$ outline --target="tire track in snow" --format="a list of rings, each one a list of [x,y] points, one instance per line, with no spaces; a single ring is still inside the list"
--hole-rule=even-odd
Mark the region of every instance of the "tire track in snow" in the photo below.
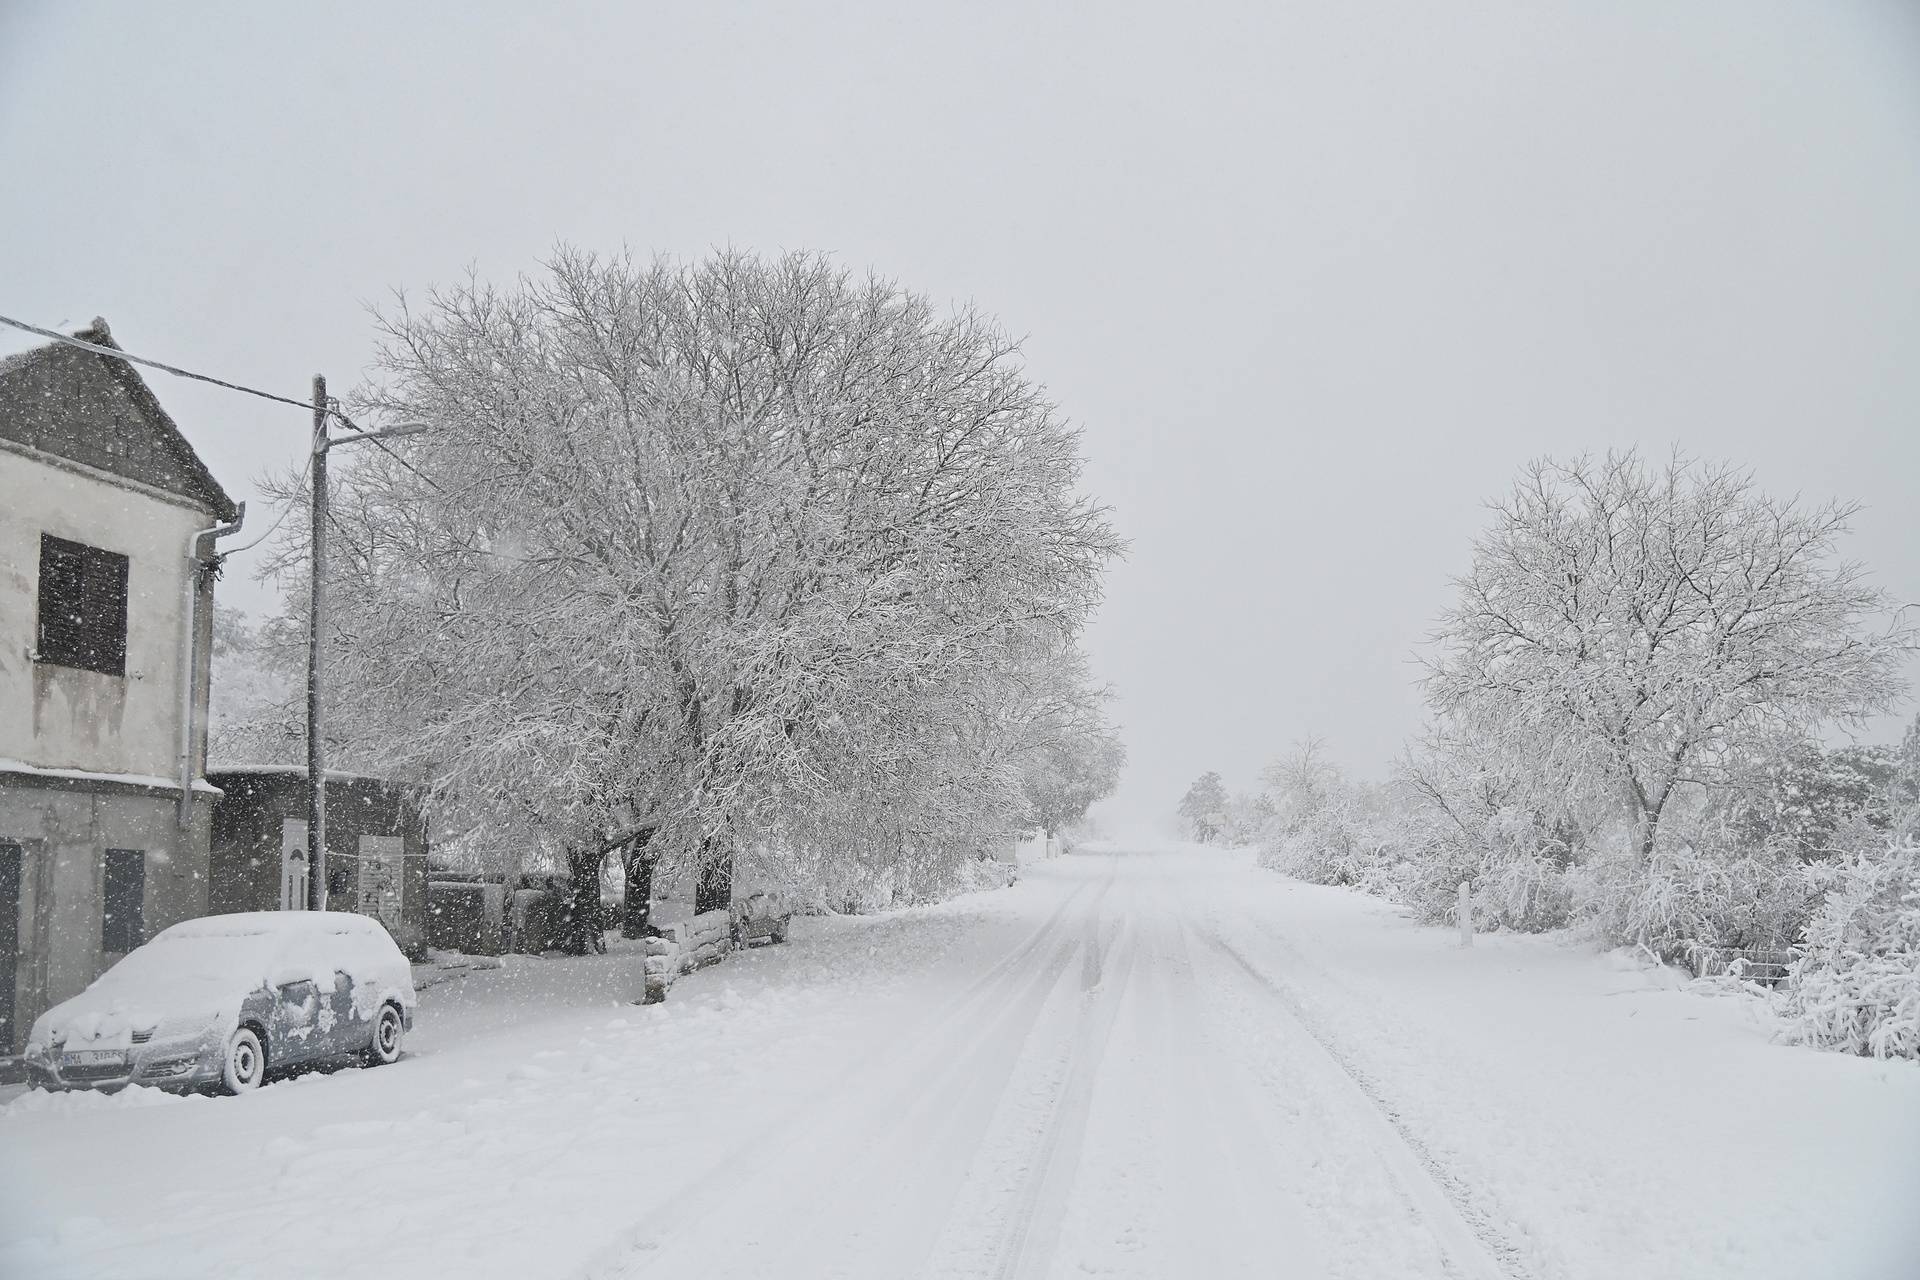
[[[1495,1220],[1505,1212],[1494,1199],[1461,1176],[1412,1127],[1375,1076],[1357,1063],[1352,1053],[1342,1047],[1341,1037],[1332,1034],[1293,985],[1267,974],[1265,981],[1290,1004],[1295,1019],[1304,1026],[1326,1053],[1333,1058],[1391,1124],[1459,1208],[1460,1212],[1484,1239],[1499,1242],[1496,1250],[1503,1266],[1514,1276],[1526,1276],[1526,1251],[1514,1244]],[[1365,1008],[1371,1000],[1315,959],[1269,923],[1248,915],[1244,919],[1261,941],[1278,950],[1290,967],[1313,976],[1316,983]]]
[[[1247,1198],[1248,1189],[1281,1187],[1286,1181],[1275,1153],[1258,1139],[1247,1118],[1252,1109],[1247,1094],[1258,1092],[1225,1050],[1216,1051],[1186,1094],[1194,1130],[1210,1136],[1217,1145],[1213,1150],[1230,1152],[1239,1176],[1229,1178],[1225,1193],[1235,1200],[1240,1211],[1242,1253],[1231,1261],[1240,1264],[1235,1274],[1249,1273],[1247,1241],[1264,1250],[1266,1240],[1276,1233],[1285,1244],[1290,1275],[1326,1275],[1324,1251],[1302,1207],[1283,1199]],[[1189,1061],[1215,1042],[1201,1013],[1202,985],[1193,959],[1185,899],[1168,880],[1163,891],[1176,904],[1167,920],[1166,954],[1161,963],[1155,1003],[1172,1033],[1168,1043],[1184,1046]],[[1273,1259],[1261,1258],[1259,1272],[1270,1275]],[[1181,1136],[1193,1145],[1195,1131]],[[1188,1150],[1205,1151],[1204,1142]]]
[[[782,1243],[778,1266],[787,1267],[797,1260],[833,1260],[822,1274],[892,1280],[926,1269],[950,1203],[976,1161],[992,1119],[1040,1023],[1054,1003],[1077,954],[1083,971],[1098,967],[1098,920],[1115,879],[1111,871],[1084,906],[1087,930],[1057,940],[1054,951],[1016,1000],[990,1006],[978,1021],[955,1029],[963,1048],[940,1061],[932,1074],[905,1081],[902,1104],[875,1109],[885,1124],[879,1136],[838,1167],[831,1200],[861,1206],[855,1223],[838,1222],[816,1202],[782,1200],[771,1215],[798,1224]],[[1060,909],[1048,918],[1056,927],[1066,910]],[[1076,891],[1068,906],[1086,896]]]
[[[781,1267],[797,1260],[835,1259],[830,1275],[866,1275],[883,1280],[910,1274],[926,1262],[951,1195],[971,1167],[987,1125],[1034,1030],[1053,1003],[1083,943],[1065,939],[1016,1000],[971,1029],[968,1046],[927,1076],[914,1078],[897,1105],[877,1106],[880,1128],[850,1158],[837,1164],[830,1191],[832,1201],[856,1207],[852,1223],[804,1197],[783,1199],[771,1212],[789,1226],[761,1232],[777,1246]]]
[[[1345,1085],[1356,1115],[1368,1118],[1379,1140],[1375,1149],[1440,1243],[1450,1272],[1479,1280],[1527,1280],[1520,1253],[1473,1202],[1469,1189],[1434,1156],[1386,1099],[1376,1083],[1356,1066],[1316,1025],[1292,991],[1255,965],[1242,951],[1210,928],[1200,937],[1251,982],[1299,1033],[1300,1042],[1310,1044]]]
[[[740,1198],[743,1188],[764,1189],[780,1159],[822,1149],[878,1149],[886,1145],[900,1115],[940,1096],[935,1086],[1007,1039],[1002,1028],[1025,1016],[1029,1027],[1081,943],[1077,936],[1060,940],[1056,932],[1062,918],[1091,895],[1087,909],[1095,915],[1114,881],[1111,871],[1103,881],[1088,880],[1067,893],[1039,926],[906,1035],[831,1084],[794,1102],[790,1111],[747,1142],[742,1143],[607,1244],[575,1273],[581,1280],[642,1275],[654,1269],[702,1223]],[[768,1198],[776,1207],[797,1201],[807,1208],[842,1191],[815,1180],[809,1194],[784,1187]],[[1037,970],[1027,962],[1051,946],[1052,950]],[[798,1211],[773,1215],[785,1223],[801,1220]]]
[[[1134,968],[1136,949],[1132,944],[1133,917],[1130,912],[1116,929],[1109,945],[1089,945],[1082,977],[1082,1007],[1066,1075],[1041,1133],[1026,1178],[1008,1214],[993,1274],[1000,1280],[1024,1280],[1041,1275],[1056,1249],[1065,1206],[1075,1178],[1096,1076]]]

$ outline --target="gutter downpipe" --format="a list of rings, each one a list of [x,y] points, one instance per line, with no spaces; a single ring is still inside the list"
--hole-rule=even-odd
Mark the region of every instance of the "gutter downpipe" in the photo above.
[[[177,825],[183,831],[190,826],[192,815],[194,759],[193,741],[196,683],[200,576],[205,566],[217,560],[213,545],[218,539],[238,532],[244,523],[246,503],[239,502],[233,522],[195,531],[186,545],[188,570],[183,608],[184,630],[182,647],[179,761],[179,795]]]

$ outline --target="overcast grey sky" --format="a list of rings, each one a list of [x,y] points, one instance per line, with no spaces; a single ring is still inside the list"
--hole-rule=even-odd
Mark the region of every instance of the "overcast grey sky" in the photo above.
[[[824,249],[940,298],[971,300],[1023,335],[1031,368],[1085,432],[1089,481],[1134,543],[1089,641],[1098,671],[1117,685],[1132,764],[1113,813],[1158,814],[1206,767],[1242,786],[1291,740],[1312,731],[1355,768],[1380,771],[1420,719],[1410,655],[1465,564],[1480,508],[1529,456],[1636,444],[1743,461],[1768,489],[1866,502],[1852,547],[1905,600],[1920,589],[1920,3],[1267,3],[1141,6],[691,5],[224,6],[3,2],[0,19],[0,313],[65,325],[104,313],[127,348],[301,397],[315,371],[350,388],[370,353],[366,303],[476,269],[505,279],[558,242],[692,255],[714,245]],[[302,414],[153,374],[153,386],[237,497],[302,447]],[[259,612],[266,596],[234,573],[222,596]]]

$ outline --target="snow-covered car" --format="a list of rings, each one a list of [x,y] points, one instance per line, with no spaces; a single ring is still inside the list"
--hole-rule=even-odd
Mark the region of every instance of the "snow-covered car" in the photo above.
[[[235,1094],[256,1088],[271,1070],[353,1055],[372,1066],[398,1060],[404,1035],[412,1026],[416,997],[409,963],[379,920],[351,912],[235,912],[175,924],[126,956],[81,993],[42,1014],[30,1031],[24,1055],[32,1082],[44,1088],[114,1090],[133,1083],[183,1091],[211,1086]]]
[[[757,939],[767,939],[775,943],[784,943],[788,938],[793,910],[785,896],[775,892],[756,891],[734,901],[731,908],[731,930],[735,946],[747,948]]]

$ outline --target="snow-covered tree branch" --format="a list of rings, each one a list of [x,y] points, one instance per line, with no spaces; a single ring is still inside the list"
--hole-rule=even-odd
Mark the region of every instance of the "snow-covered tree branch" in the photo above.
[[[495,839],[592,854],[643,838],[650,857],[700,869],[703,901],[724,901],[734,852],[741,845],[846,838],[844,857],[954,857],[1021,824],[1023,805],[1011,745],[1042,712],[1009,692],[1035,650],[1072,655],[1118,541],[1100,507],[1080,493],[1077,436],[1020,367],[1014,346],[982,316],[938,313],[927,299],[804,253],[769,259],[727,252],[693,265],[602,258],[561,249],[543,274],[503,290],[472,280],[385,315],[378,381],[362,396],[369,416],[427,423],[431,431],[362,457],[339,485],[334,687],[358,749],[455,797]]]
[[[1858,720],[1888,709],[1903,689],[1899,666],[1916,639],[1858,565],[1835,558],[1852,509],[1838,503],[1812,508],[1760,494],[1748,476],[1727,466],[1695,464],[1677,456],[1658,468],[1628,453],[1529,465],[1510,496],[1493,504],[1494,526],[1476,542],[1473,568],[1458,581],[1459,601],[1442,618],[1427,683],[1435,713],[1525,754],[1540,772],[1590,778],[1615,797],[1634,828],[1639,857],[1651,859],[1668,804],[1685,784],[1723,784],[1740,768],[1742,739],[1767,731]]]

